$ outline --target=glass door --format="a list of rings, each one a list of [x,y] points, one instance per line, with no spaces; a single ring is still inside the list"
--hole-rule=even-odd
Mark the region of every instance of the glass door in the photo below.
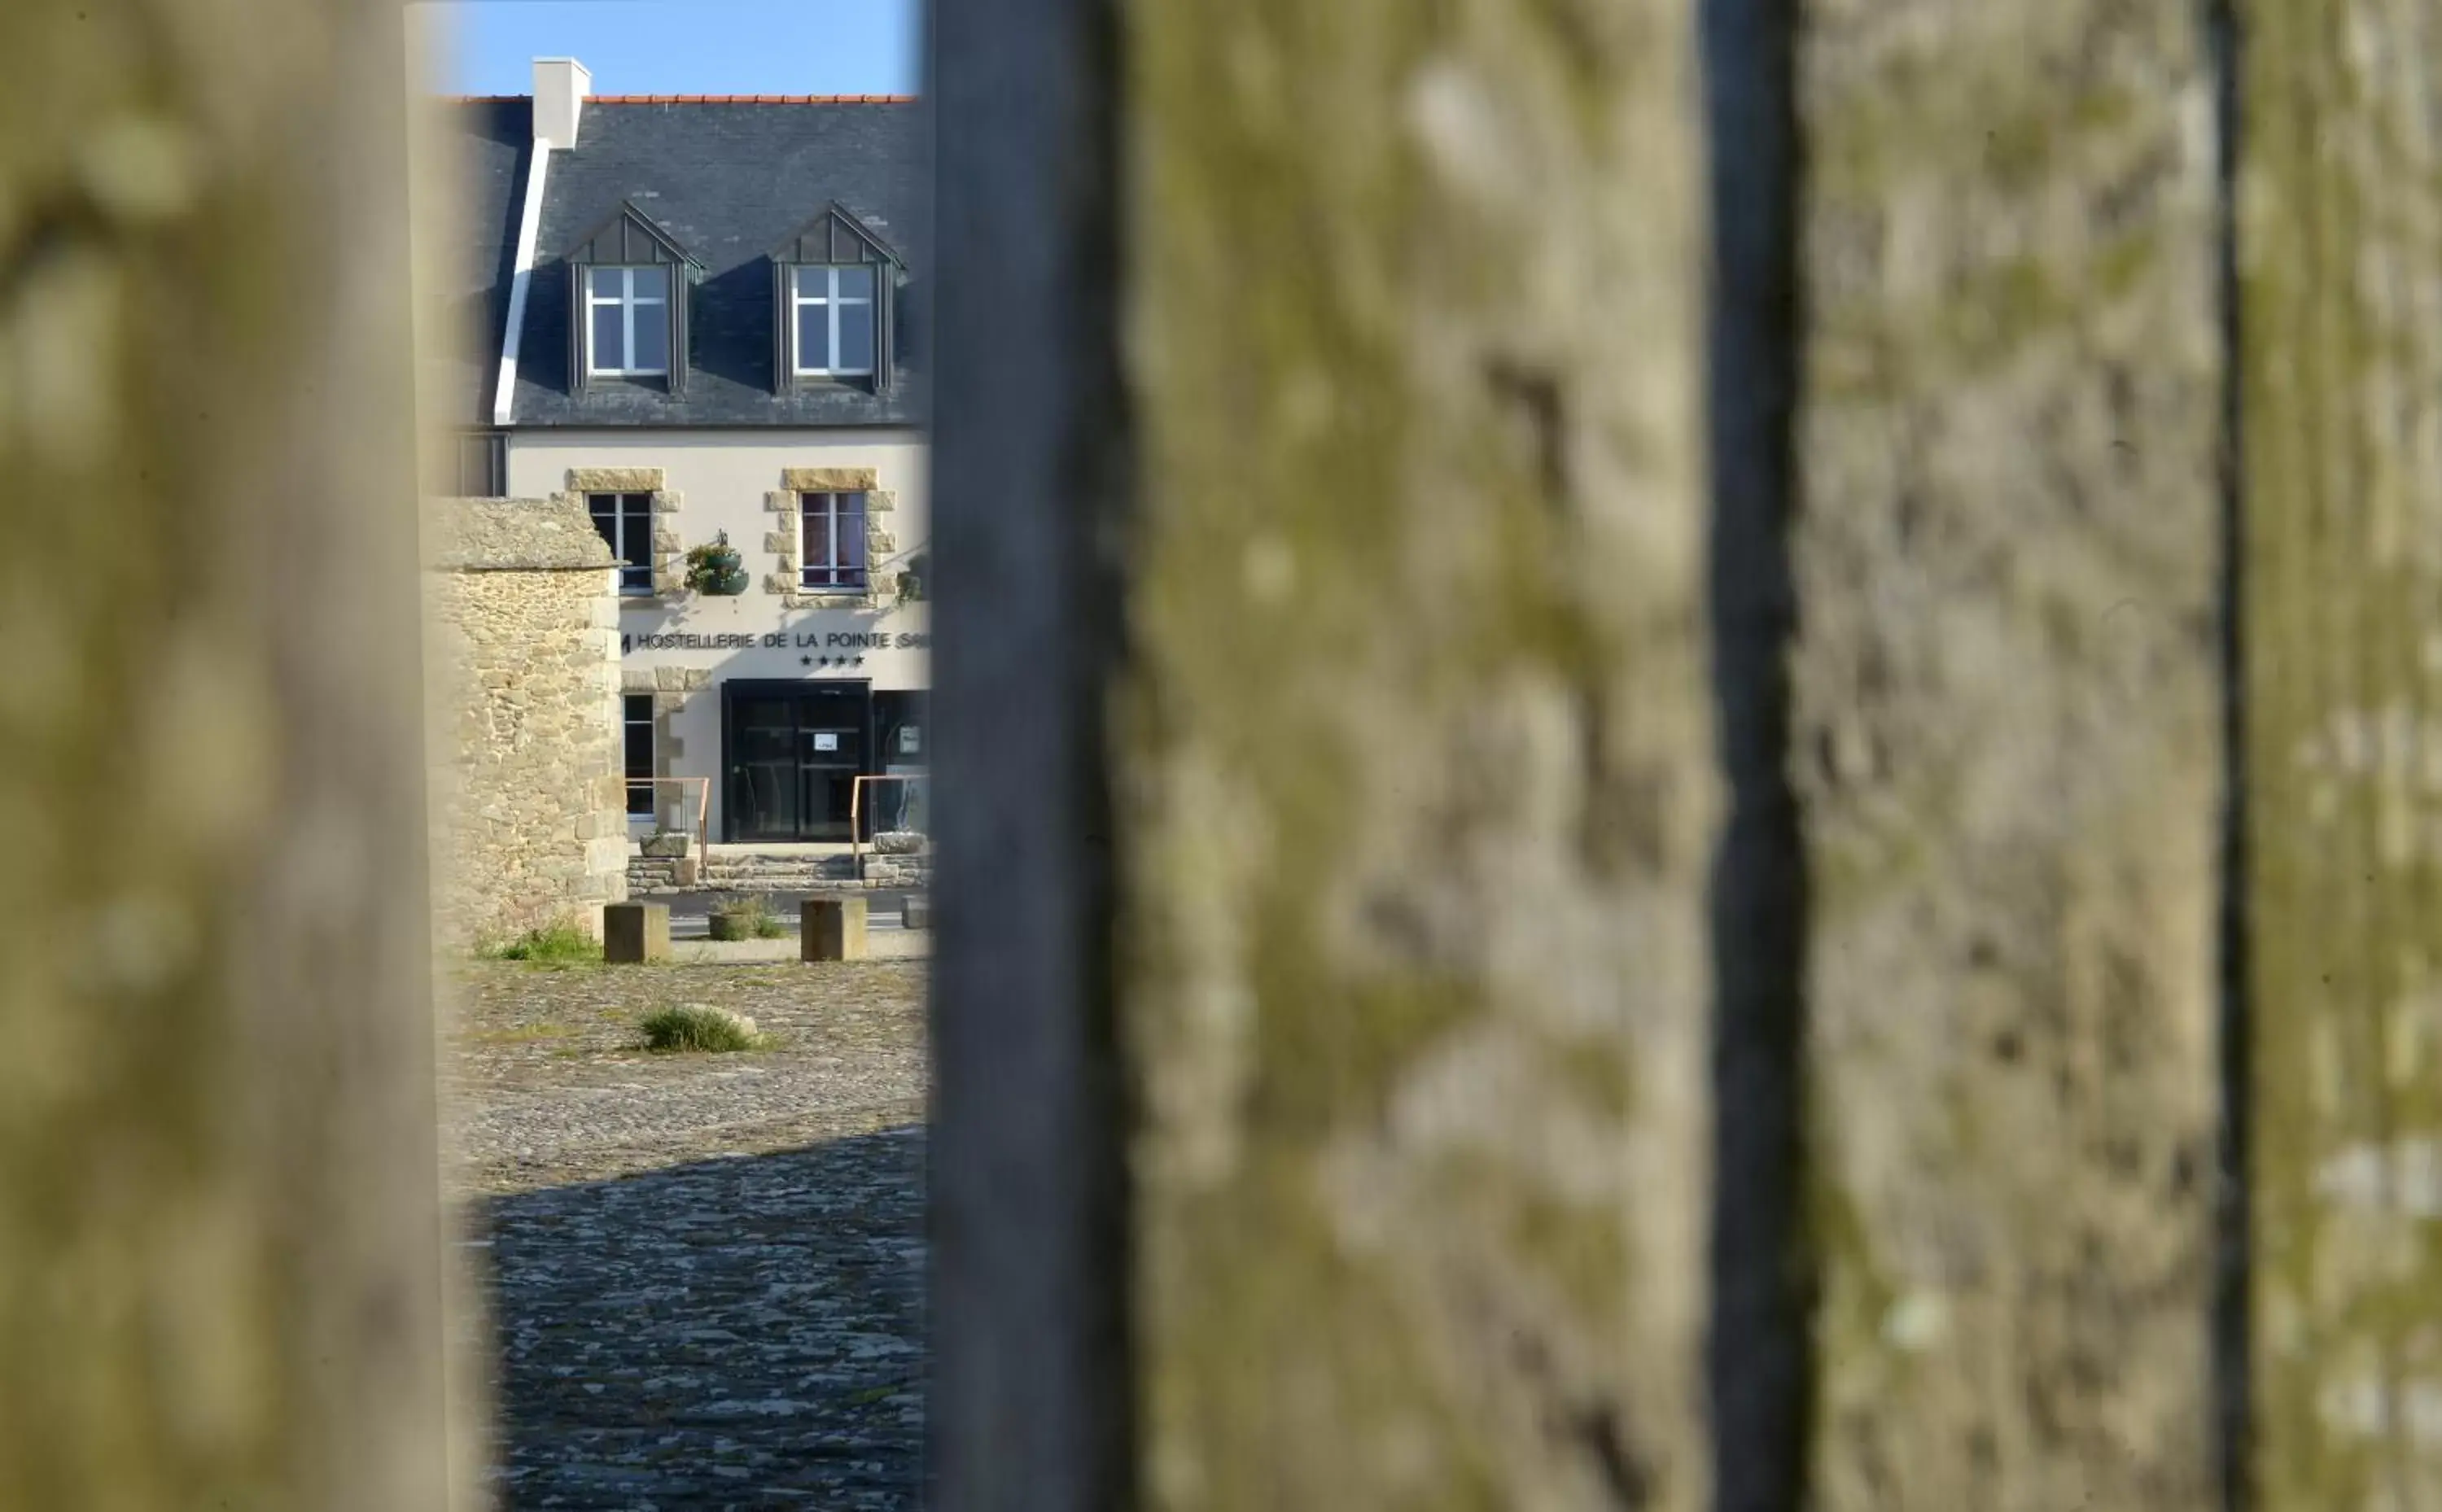
[[[867,770],[871,703],[866,684],[759,685],[726,685],[727,810],[722,828],[728,840],[737,843],[848,842],[855,777]]]
[[[798,839],[800,789],[796,777],[796,708],[792,696],[734,692],[729,701],[727,811],[724,827],[731,840],[741,842],[785,842]]]
[[[797,766],[799,833],[804,840],[846,843],[851,839],[850,824],[855,777],[864,772],[867,705],[864,689],[826,689],[797,699]]]

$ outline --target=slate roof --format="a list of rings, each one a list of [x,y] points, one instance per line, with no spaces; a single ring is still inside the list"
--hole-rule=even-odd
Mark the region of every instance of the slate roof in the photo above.
[[[930,136],[927,107],[903,98],[606,97],[585,101],[574,150],[551,155],[512,417],[518,427],[906,426],[922,420],[926,388],[920,337],[926,301],[920,277],[929,251]],[[805,384],[775,393],[773,370],[774,294],[769,254],[832,201],[857,216],[918,274],[898,292],[895,381],[884,394],[852,384]],[[569,384],[570,249],[619,210],[629,201],[705,269],[692,294],[689,376],[680,395],[653,386],[596,380],[575,394]],[[457,101],[471,151],[469,202],[484,241],[465,265],[492,271],[463,298],[488,335],[477,398],[464,423],[488,425],[531,136],[529,101],[519,99]],[[494,181],[504,172],[512,182],[503,202]]]
[[[451,154],[445,181],[455,183],[460,199],[451,217],[418,216],[415,228],[425,275],[433,279],[440,306],[460,340],[421,356],[419,374],[427,411],[452,425],[487,426],[515,255],[517,225],[531,152],[531,104],[525,97],[454,101],[449,106],[451,130],[443,145]]]

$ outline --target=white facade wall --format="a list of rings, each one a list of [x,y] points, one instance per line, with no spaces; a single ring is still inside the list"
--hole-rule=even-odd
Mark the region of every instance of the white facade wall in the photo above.
[[[572,469],[659,468],[677,507],[655,523],[677,536],[682,550],[710,541],[722,530],[742,557],[751,582],[742,596],[623,600],[619,620],[627,647],[620,665],[630,690],[650,682],[665,692],[690,689],[665,720],[669,774],[710,778],[710,833],[716,844],[723,837],[722,683],[734,680],[865,682],[876,692],[929,688],[929,612],[926,606],[896,603],[898,559],[930,544],[925,449],[920,433],[909,430],[512,429],[506,442],[507,493],[531,499],[570,491]],[[767,533],[795,529],[796,518],[768,509],[767,496],[784,490],[789,468],[870,468],[892,507],[878,519],[896,549],[871,563],[873,591],[867,606],[791,609],[771,582],[782,562],[767,546]],[[748,645],[663,647],[646,645],[647,636],[748,636]]]

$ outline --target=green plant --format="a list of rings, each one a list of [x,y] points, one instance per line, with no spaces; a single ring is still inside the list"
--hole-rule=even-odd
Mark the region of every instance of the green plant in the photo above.
[[[641,1026],[648,1049],[670,1051],[735,1052],[762,1049],[770,1043],[749,1017],[709,1004],[682,1004],[655,1011],[643,1020]]]
[[[902,568],[896,575],[896,588],[899,604],[907,605],[923,602],[925,598],[926,581],[929,572],[929,561],[927,553],[920,552],[906,558]]]
[[[495,939],[479,942],[476,953],[480,958],[546,964],[566,964],[581,962],[597,962],[602,958],[600,943],[575,920],[563,918],[506,939]]]
[[[714,541],[690,548],[685,555],[686,568],[683,584],[689,592],[711,596],[735,596],[744,592],[749,583],[740,554],[729,544],[725,530],[718,533]]]
[[[768,900],[758,894],[750,894],[717,904],[709,915],[709,933],[712,939],[733,941],[753,938],[783,938],[787,933],[784,923],[771,912]]]

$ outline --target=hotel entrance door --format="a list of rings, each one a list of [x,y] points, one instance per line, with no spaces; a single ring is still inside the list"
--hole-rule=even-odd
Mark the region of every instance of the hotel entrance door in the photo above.
[[[723,687],[727,793],[723,829],[729,842],[848,842],[854,778],[867,770],[872,701],[865,683],[729,683]]]

